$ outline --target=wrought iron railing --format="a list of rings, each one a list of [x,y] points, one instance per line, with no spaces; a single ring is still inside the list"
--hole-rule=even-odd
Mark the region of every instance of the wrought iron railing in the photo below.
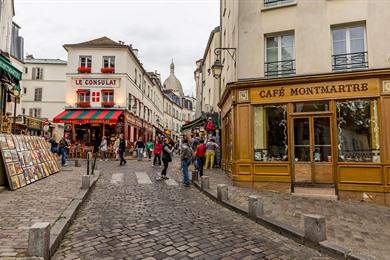
[[[334,55],[332,57],[332,67],[333,71],[343,70],[358,69],[363,69],[368,68],[368,56],[367,52],[355,52],[357,53],[353,53]]]
[[[292,75],[296,73],[295,66],[295,60],[282,60],[284,61],[269,62],[265,62],[265,76],[268,77],[272,77],[283,76]]]
[[[278,5],[286,3],[292,2],[295,0],[264,0],[264,6],[271,6]]]

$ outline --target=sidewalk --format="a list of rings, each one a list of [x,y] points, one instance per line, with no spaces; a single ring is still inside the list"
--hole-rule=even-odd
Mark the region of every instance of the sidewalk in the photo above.
[[[81,182],[81,175],[85,173],[86,167],[67,167],[65,171],[60,172],[36,182],[21,189],[15,191],[3,190],[0,194],[0,257],[11,256],[9,257],[20,256],[26,256],[27,253],[29,228],[36,222],[49,222],[53,225],[80,192]]]
[[[228,184],[229,200],[233,203],[247,209],[247,197],[250,195],[260,195],[264,203],[265,216],[269,217],[303,230],[303,221],[301,217],[304,214],[319,214],[326,217],[327,239],[334,244],[347,248],[354,253],[373,257],[376,259],[390,259],[390,208],[378,206],[373,204],[355,202],[335,201],[330,201],[322,199],[295,197],[290,194],[267,191],[262,191],[234,186],[232,182],[228,176],[220,170],[212,169],[214,170],[205,170],[205,175],[210,177],[210,189],[216,193],[217,184]]]

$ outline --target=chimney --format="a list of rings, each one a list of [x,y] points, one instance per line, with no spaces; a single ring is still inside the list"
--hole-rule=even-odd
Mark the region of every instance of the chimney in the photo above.
[[[27,54],[26,57],[26,59],[34,59],[34,58],[33,54]]]
[[[138,58],[138,49],[136,49],[132,48],[132,50],[136,57]]]

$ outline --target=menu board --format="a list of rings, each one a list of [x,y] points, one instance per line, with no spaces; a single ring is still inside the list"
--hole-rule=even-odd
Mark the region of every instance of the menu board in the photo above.
[[[50,151],[50,146],[42,137],[4,134],[0,134],[0,145],[1,153],[8,179],[10,188],[11,190],[15,190],[25,186],[60,171],[60,168],[58,163],[57,156]]]

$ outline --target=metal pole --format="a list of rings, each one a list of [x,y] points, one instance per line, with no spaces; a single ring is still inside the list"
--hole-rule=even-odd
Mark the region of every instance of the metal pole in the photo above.
[[[97,157],[97,153],[98,152],[94,153],[94,160],[92,170],[91,175],[94,175],[95,166]]]
[[[87,156],[87,175],[89,175],[90,169],[90,154],[88,151]]]
[[[16,111],[17,101],[18,97],[14,96],[14,105],[13,122],[12,133],[15,134],[16,134],[16,128],[15,130],[16,124]]]

